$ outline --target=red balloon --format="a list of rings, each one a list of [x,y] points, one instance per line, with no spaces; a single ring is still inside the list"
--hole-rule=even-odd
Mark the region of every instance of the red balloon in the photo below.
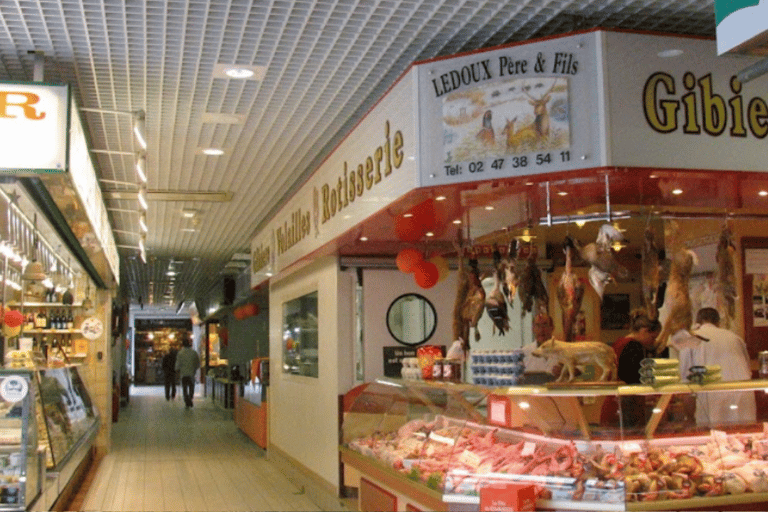
[[[406,273],[410,273],[413,272],[419,262],[423,261],[423,256],[421,252],[413,248],[405,248],[399,252],[396,258],[396,263],[399,270]]]
[[[402,216],[398,216],[396,220],[395,229],[397,235],[400,240],[408,242],[415,242],[422,238],[425,232],[417,221],[415,216],[408,217]]]
[[[3,319],[4,323],[9,327],[17,327],[21,325],[24,319],[23,315],[18,311],[14,310],[6,311]]]
[[[436,213],[433,199],[430,198],[412,208],[412,212],[417,223],[420,227],[422,234],[427,232],[434,231],[436,227]]]
[[[259,311],[259,306],[254,303],[250,303],[243,306],[244,312],[244,317],[254,316],[258,315]]]
[[[438,282],[439,276],[439,271],[436,265],[428,261],[422,260],[416,267],[414,271],[414,277],[416,284],[422,288],[427,289],[433,287]]]

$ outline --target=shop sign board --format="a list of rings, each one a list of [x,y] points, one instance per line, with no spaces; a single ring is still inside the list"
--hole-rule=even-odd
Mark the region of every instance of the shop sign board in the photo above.
[[[733,51],[742,51],[757,45],[759,40],[765,43],[768,32],[768,1],[752,0],[715,0],[717,48],[718,55]]]
[[[252,262],[251,283],[264,281],[267,272],[275,274],[353,228],[362,221],[383,209],[417,186],[416,153],[418,145],[415,116],[416,111],[413,72],[408,72],[393,87],[325,160],[304,185],[254,239],[251,246]]]
[[[591,32],[511,46],[417,64],[420,143],[420,186],[432,186],[597,167],[602,165],[599,94],[601,63],[598,58],[597,33]]]
[[[0,82],[0,171],[4,174],[17,174],[65,172],[67,168],[67,160],[69,88],[67,85],[50,85],[35,83],[18,83]]]
[[[102,250],[107,263],[115,279],[119,284],[119,256],[103,198],[91,157],[84,129],[73,99],[71,109],[70,151],[69,168],[72,185],[76,191],[95,236]],[[80,239],[81,244],[87,249],[87,243]]]
[[[606,69],[606,118],[609,166],[628,167],[752,171],[766,171],[766,137],[768,133],[768,97],[764,80],[760,79],[743,84],[735,78],[738,71],[758,60],[754,57],[726,55],[717,57],[714,40],[615,32],[602,32]]]

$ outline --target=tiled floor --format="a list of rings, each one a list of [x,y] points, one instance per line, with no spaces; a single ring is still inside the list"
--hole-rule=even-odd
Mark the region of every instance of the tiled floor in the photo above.
[[[130,404],[120,409],[118,422],[113,424],[111,452],[102,459],[79,508],[86,511],[308,511],[320,510],[266,460],[263,451],[236,428],[230,414],[212,405],[211,400],[197,395],[193,409],[185,409],[181,396],[170,402],[165,400],[162,387],[136,387],[131,390]]]

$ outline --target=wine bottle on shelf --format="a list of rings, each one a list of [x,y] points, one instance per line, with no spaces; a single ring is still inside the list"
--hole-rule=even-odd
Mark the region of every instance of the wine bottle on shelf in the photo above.
[[[74,319],[73,314],[71,310],[69,310],[67,317],[67,324],[66,328],[70,330],[74,330]]]
[[[44,312],[42,310],[37,313],[35,320],[35,327],[38,329],[45,329],[47,326],[47,318]]]

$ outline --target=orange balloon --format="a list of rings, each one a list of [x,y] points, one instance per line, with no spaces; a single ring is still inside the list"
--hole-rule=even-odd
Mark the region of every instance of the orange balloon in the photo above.
[[[417,264],[423,260],[423,254],[415,248],[405,248],[399,252],[396,258],[396,263],[399,270],[406,273],[409,273],[413,272]]]
[[[414,271],[414,278],[417,285],[422,288],[427,289],[433,287],[438,282],[439,274],[437,266],[432,262],[422,260],[416,267]]]
[[[259,311],[259,308],[257,304],[253,303],[250,303],[243,306],[244,313],[244,317],[254,316],[258,315]]]

